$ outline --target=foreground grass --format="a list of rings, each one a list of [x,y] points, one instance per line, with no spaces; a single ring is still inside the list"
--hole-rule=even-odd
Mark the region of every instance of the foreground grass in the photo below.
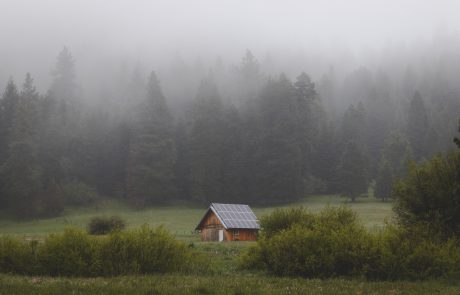
[[[162,206],[138,210],[132,208],[118,202],[110,201],[99,204],[97,207],[80,209],[67,209],[62,216],[56,218],[38,219],[30,221],[15,221],[5,217],[0,218],[0,234],[11,234],[23,236],[27,238],[39,238],[50,233],[59,232],[70,226],[81,228],[85,228],[89,220],[95,216],[102,216],[118,215],[126,219],[130,228],[140,227],[143,224],[148,224],[152,227],[156,227],[162,224],[178,238],[196,242],[200,239],[193,232],[196,225],[199,221],[207,208],[204,206],[198,207],[182,206]],[[351,207],[356,212],[363,223],[370,229],[381,227],[385,219],[392,217],[391,203],[384,203],[373,198],[364,198],[355,203],[350,203],[346,199],[331,195],[332,196],[311,196],[300,202],[288,204],[281,207],[293,207],[304,206],[316,212],[322,209],[328,204],[332,206],[346,205]],[[273,211],[277,207],[255,207],[254,210],[258,217]]]
[[[460,288],[459,284],[435,281],[431,282],[367,282],[356,280],[333,279],[329,280],[314,280],[266,277],[261,275],[207,276],[161,275],[129,277],[82,279],[27,277],[0,275],[0,294],[116,294],[446,294],[460,294]]]

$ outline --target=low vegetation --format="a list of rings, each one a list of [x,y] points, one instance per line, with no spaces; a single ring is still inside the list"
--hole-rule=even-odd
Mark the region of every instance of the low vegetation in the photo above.
[[[396,227],[390,225],[377,234],[370,233],[358,221],[354,212],[346,207],[336,208],[330,207],[316,214],[311,213],[304,209],[280,209],[261,219],[262,234],[256,246],[249,249],[242,259],[242,267],[264,270],[277,275],[286,276],[300,276],[310,278],[328,278],[341,276],[350,277],[365,277],[369,279],[391,280],[400,279],[415,280],[454,276],[460,274],[460,242],[454,238],[443,241],[432,235],[423,226],[410,228]]]
[[[415,224],[423,224],[433,232],[438,235],[442,235],[446,238],[453,236],[460,237],[460,151],[446,156],[437,156],[430,160],[418,165],[411,165],[407,177],[397,182],[394,187],[395,209],[399,223],[403,226],[409,227]]]
[[[122,232],[113,232],[104,237],[94,237],[80,230],[74,229],[67,229],[61,234],[52,234],[40,243],[35,241],[25,242],[13,237],[7,236],[0,238],[0,272],[31,275],[60,276],[111,276],[133,274],[141,274],[202,271],[207,264],[203,261],[198,261],[203,258],[191,249],[186,243],[178,241],[167,231],[162,227],[152,230],[147,225],[139,229]]]
[[[109,295],[127,294],[154,295],[158,294],[165,295],[204,295],[209,294],[238,295],[307,294],[315,294],[334,295],[339,294],[348,295],[365,294],[380,295],[397,294],[412,295],[429,294],[458,295],[460,291],[459,283],[442,281],[410,282],[371,282],[359,280],[329,279],[325,280],[292,278],[279,278],[260,275],[200,276],[172,275],[129,276],[113,278],[68,278],[28,277],[5,275],[0,275],[0,294],[17,295],[17,294],[40,295],[62,294]]]
[[[96,235],[102,235],[107,234],[111,232],[124,230],[126,226],[126,221],[122,218],[118,216],[112,216],[110,217],[93,217],[90,221],[87,229],[89,234]]]

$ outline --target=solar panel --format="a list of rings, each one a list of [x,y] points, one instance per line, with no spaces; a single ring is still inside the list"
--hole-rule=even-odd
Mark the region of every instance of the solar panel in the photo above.
[[[248,205],[231,204],[227,204],[213,203],[211,206],[222,222],[227,228],[236,228],[259,229],[260,227],[257,218],[253,212]]]

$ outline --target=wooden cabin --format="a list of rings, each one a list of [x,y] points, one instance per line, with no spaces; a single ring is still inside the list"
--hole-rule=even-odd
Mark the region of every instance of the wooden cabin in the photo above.
[[[248,205],[234,204],[226,204],[212,203],[195,229],[200,232],[201,240],[204,241],[253,241],[257,240],[258,232],[260,228],[259,223],[255,214]]]

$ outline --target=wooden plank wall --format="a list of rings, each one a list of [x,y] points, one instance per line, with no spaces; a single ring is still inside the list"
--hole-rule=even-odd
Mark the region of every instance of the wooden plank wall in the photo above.
[[[210,210],[204,220],[203,226],[201,230],[201,241],[219,241],[219,230],[224,230],[224,241],[231,241],[235,240],[244,241],[256,241],[258,232],[257,230],[249,229],[239,229],[239,233],[238,237],[233,236],[234,230],[231,229],[226,231],[224,227],[221,223],[217,216]]]
[[[212,211],[209,211],[204,221],[203,226],[201,230],[201,240],[204,241],[218,241],[219,237],[218,233],[220,229],[225,230],[219,219],[217,217]],[[226,236],[224,233],[224,240],[226,240]]]
[[[239,233],[237,237],[233,235],[234,230],[229,229],[228,231],[231,236],[232,237],[228,240],[248,241],[256,241],[258,232],[257,230],[249,229],[238,229]]]

